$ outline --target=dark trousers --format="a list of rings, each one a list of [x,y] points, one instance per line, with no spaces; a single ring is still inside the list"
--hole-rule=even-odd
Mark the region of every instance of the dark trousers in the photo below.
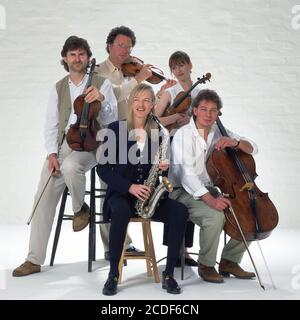
[[[185,235],[184,234],[185,240],[185,247],[191,248],[192,246],[193,248],[194,233],[194,229],[195,225],[193,222],[189,221],[187,221]],[[163,235],[163,245],[167,245],[168,241],[168,238],[169,226],[165,224],[164,226]]]
[[[167,258],[167,263],[165,271],[167,275],[173,275],[173,273],[176,261],[179,255],[181,245],[185,230],[186,224],[188,217],[188,210],[183,204],[171,199],[163,199],[160,203],[151,219],[155,221],[163,222],[169,226],[169,230],[167,242],[168,247]],[[111,214],[111,224],[109,236],[110,260],[110,276],[118,276],[118,265],[122,253],[123,245],[126,235],[127,226],[131,217],[135,216],[134,203],[134,199],[121,195],[111,196],[108,203]]]

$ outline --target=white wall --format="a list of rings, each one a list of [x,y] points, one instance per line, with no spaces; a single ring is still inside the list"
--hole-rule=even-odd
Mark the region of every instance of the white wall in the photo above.
[[[0,21],[0,87],[1,111],[0,149],[1,171],[0,185],[1,209],[1,223],[24,223],[29,215],[41,167],[45,154],[42,135],[47,101],[51,85],[66,74],[59,63],[61,46],[69,35],[82,36],[88,40],[98,61],[106,58],[105,45],[106,36],[112,27],[124,24],[136,31],[137,43],[133,53],[145,61],[161,68],[168,74],[168,56],[177,49],[185,50],[191,57],[194,65],[193,76],[197,77],[207,72],[212,72],[211,88],[216,89],[223,98],[224,108],[222,119],[226,126],[255,140],[259,146],[260,151],[256,158],[258,178],[257,185],[264,191],[268,191],[279,211],[281,226],[288,227],[300,226],[299,205],[297,201],[300,184],[299,174],[300,144],[298,136],[300,117],[299,99],[300,93],[300,62],[299,58],[300,40],[300,19],[292,10],[298,1],[268,0],[187,1],[141,0],[112,0],[108,1],[98,0],[85,1],[73,0],[26,0],[0,0],[1,11],[6,23]]]

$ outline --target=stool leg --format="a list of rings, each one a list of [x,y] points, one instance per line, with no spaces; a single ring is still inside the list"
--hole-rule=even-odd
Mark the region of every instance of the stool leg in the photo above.
[[[184,280],[184,276],[185,260],[185,254],[184,250],[185,246],[185,238],[184,236],[182,243],[180,251],[180,255],[181,269],[181,280]]]
[[[68,194],[68,188],[66,187],[63,193],[62,200],[61,198],[61,203],[58,217],[56,229],[53,243],[51,255],[50,266],[53,266],[56,252],[59,238],[64,214],[67,196]]]
[[[91,179],[90,192],[90,217],[89,230],[88,251],[88,272],[92,272],[92,262],[95,261],[95,240],[96,236],[95,225],[95,167],[91,169],[91,174],[90,181]]]
[[[143,236],[144,242],[145,256],[147,272],[147,276],[152,276],[151,263],[150,264],[151,256],[149,244],[149,236],[148,238],[149,230],[149,221],[146,220],[142,222]]]
[[[119,274],[118,283],[120,284],[122,280],[122,276],[123,268],[125,253],[125,242],[124,240],[123,248],[121,256],[119,263],[118,270],[119,268]]]
[[[92,262],[96,260],[93,260],[95,256],[95,214],[90,209],[90,218],[89,231],[88,250],[88,272],[91,272],[92,270]]]
[[[148,230],[149,248],[152,263],[154,278],[156,283],[159,283],[160,281],[160,279],[158,271],[156,259],[154,247],[153,242],[153,240],[151,228],[151,221],[148,221],[147,226]]]

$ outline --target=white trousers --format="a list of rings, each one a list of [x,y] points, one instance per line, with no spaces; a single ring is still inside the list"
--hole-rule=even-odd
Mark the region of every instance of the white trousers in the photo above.
[[[45,261],[48,242],[50,236],[57,205],[66,186],[68,187],[72,200],[72,207],[74,212],[79,212],[84,202],[86,183],[86,178],[85,174],[96,165],[96,161],[95,152],[79,152],[71,150],[64,139],[58,158],[61,168],[61,175],[58,177],[51,177],[51,178],[38,205],[31,222],[31,230],[28,255],[26,259],[32,263],[41,265]],[[48,164],[48,160],[46,160],[43,167],[39,183],[37,192],[35,196],[34,203],[35,203],[40,195],[49,175]]]

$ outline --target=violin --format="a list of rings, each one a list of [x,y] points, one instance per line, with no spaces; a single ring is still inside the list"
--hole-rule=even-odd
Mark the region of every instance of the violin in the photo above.
[[[224,212],[226,219],[224,230],[231,238],[238,240],[243,240],[242,231],[247,241],[259,240],[267,238],[278,223],[278,213],[273,203],[268,196],[268,194],[261,191],[257,186],[254,181],[257,176],[255,166],[255,162],[252,156],[234,148],[230,147],[226,147],[225,149],[220,151],[214,150],[209,158],[207,162],[207,171],[215,186],[219,187],[223,194],[228,196],[231,202],[231,206],[238,222],[237,223],[230,209],[226,208]],[[226,130],[218,117],[216,121],[220,131],[223,136],[228,136]],[[239,229],[238,223],[240,225],[242,232]]]
[[[74,104],[74,112],[77,116],[77,120],[75,124],[71,125],[67,133],[66,138],[67,142],[72,150],[79,151],[88,151],[86,152],[94,151],[98,147],[100,142],[96,141],[96,136],[98,131],[100,127],[96,119],[101,108],[101,101],[95,101],[91,103],[87,103],[84,98],[85,98],[85,94],[82,94],[75,99]],[[95,59],[92,59],[90,65],[89,77],[86,85],[86,89],[91,86],[93,73],[95,67],[96,61]]]
[[[201,77],[203,78],[197,78],[197,81],[186,91],[182,91],[177,94],[172,105],[167,106],[162,116],[163,117],[169,116],[174,114],[177,113],[183,113],[187,112],[191,104],[192,100],[190,92],[199,84],[202,83],[206,83],[206,81],[210,81],[211,75],[211,73],[206,73],[206,74]],[[176,128],[176,124],[174,123],[167,126],[165,127],[170,131],[175,128]]]
[[[132,56],[130,58],[121,65],[121,69],[125,77],[133,77],[137,75],[144,65],[144,62],[140,59],[136,57]],[[149,78],[145,80],[153,84],[157,84],[164,80],[167,81],[168,79],[164,76],[162,71],[159,69],[155,67],[152,66],[150,67],[152,74]]]

